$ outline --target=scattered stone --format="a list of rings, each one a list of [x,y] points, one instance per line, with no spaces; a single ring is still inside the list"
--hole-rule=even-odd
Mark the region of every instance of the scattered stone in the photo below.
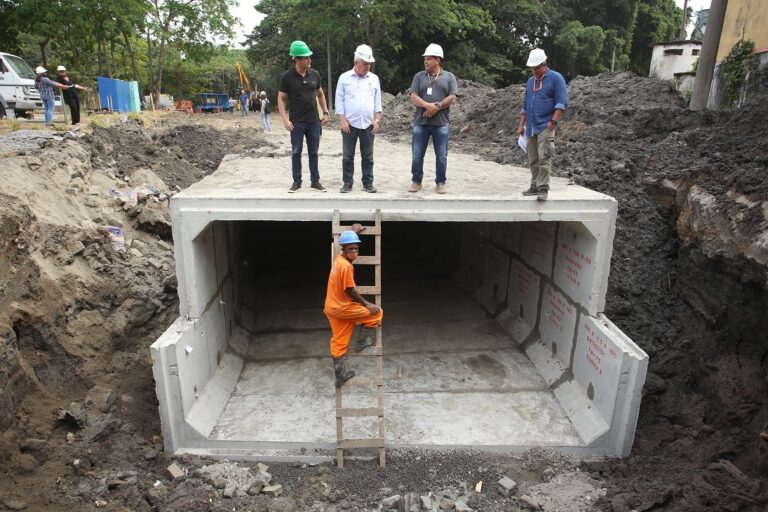
[[[34,456],[37,461],[41,463],[48,459],[47,455],[48,445],[47,441],[43,439],[29,438],[22,443],[21,448],[22,453],[29,453]]]
[[[527,495],[523,495],[518,499],[523,507],[532,510],[541,510],[539,503],[533,498]]]
[[[94,503],[97,508],[103,508],[107,506],[107,502],[99,499],[100,500],[96,500],[95,503]]]
[[[401,495],[397,494],[383,499],[382,502],[382,506],[384,510],[388,510],[394,508],[399,508],[399,504],[401,500]]]
[[[146,448],[143,453],[143,456],[144,460],[150,461],[154,460],[158,457],[159,453],[159,451],[153,448]]]
[[[165,251],[169,252],[173,250],[173,245],[168,243],[163,240],[159,240],[156,245],[161,249]],[[265,465],[261,463],[257,463],[257,468],[261,471],[265,471],[265,473],[268,469],[268,466]]]
[[[233,482],[229,482],[225,487],[223,493],[223,497],[232,499],[237,489],[237,484]]]
[[[168,490],[165,486],[161,485],[160,486],[154,487],[147,491],[145,498],[151,506],[156,506],[163,502],[168,495]]]
[[[3,505],[8,509],[14,511],[19,511],[23,510],[27,508],[27,504],[25,501],[13,499],[14,500],[4,500]]]
[[[262,463],[257,463],[256,468],[258,472],[262,472],[267,473],[270,467]],[[159,247],[162,243],[163,244],[167,246],[168,244],[161,240],[157,242]]]
[[[140,258],[144,257],[143,256],[142,252],[135,248],[130,248],[128,253],[135,257]]]
[[[147,261],[151,266],[157,269],[161,269],[163,265],[163,262],[156,258],[148,258]]]
[[[167,466],[167,470],[173,480],[175,480],[185,476],[185,473],[181,467],[175,462]]]
[[[262,489],[262,493],[268,496],[273,497],[278,497],[283,491],[283,487],[279,483],[275,485],[271,485],[267,486]]]
[[[17,456],[17,460],[16,464],[20,472],[25,473],[31,473],[35,471],[40,464],[31,454],[25,453]]]
[[[300,509],[298,509],[295,503],[292,499],[285,497],[280,497],[282,498],[277,498],[272,502],[268,504],[267,509],[268,512],[295,512]]]
[[[67,444],[71,444],[75,441],[76,437],[74,433],[70,432],[69,431],[66,435],[66,440]]]
[[[420,501],[418,496],[414,493],[407,493],[403,498],[403,503],[401,509],[405,512],[420,512]]]
[[[455,511],[460,512],[472,512],[474,509],[469,506],[468,505],[466,501],[460,499],[455,502]]]
[[[67,249],[69,254],[72,256],[75,256],[81,253],[85,250],[85,245],[79,240],[75,240],[69,244]]]
[[[443,498],[440,502],[439,507],[440,510],[445,511],[454,511],[455,509],[455,502],[452,500],[447,498]]]
[[[87,409],[94,409],[103,413],[107,413],[117,399],[117,395],[110,389],[99,386],[95,386],[90,389],[85,398],[84,405]]]
[[[111,490],[119,487],[125,485],[132,485],[136,484],[138,480],[136,471],[122,471],[109,474],[106,478],[107,489]]]
[[[172,234],[170,214],[166,205],[167,203],[162,204],[152,201],[147,201],[141,211],[136,217],[137,228],[141,229],[148,232],[157,234],[161,237],[170,239]]]
[[[85,409],[81,403],[71,403],[68,409],[60,409],[57,416],[57,420],[69,423],[78,428],[84,428],[88,423],[87,415]]]
[[[425,510],[430,511],[432,510],[432,499],[431,495],[427,495],[427,496],[422,495],[420,498],[421,507]]]
[[[261,482],[265,485],[269,485],[271,483],[272,475],[269,473],[265,471],[260,470],[256,473],[255,478],[256,480]]]
[[[113,215],[106,217],[106,223],[110,226],[118,227],[121,228],[123,227],[123,223],[120,219]]]
[[[130,243],[130,247],[138,250],[144,252],[146,252],[147,248],[147,244],[140,240],[141,239],[133,238]]]
[[[248,487],[246,493],[252,496],[259,495],[264,487],[264,483],[260,481],[256,480]]]
[[[517,485],[515,481],[508,477],[504,475],[497,483],[497,489],[499,493],[505,497],[509,497],[514,491]]]

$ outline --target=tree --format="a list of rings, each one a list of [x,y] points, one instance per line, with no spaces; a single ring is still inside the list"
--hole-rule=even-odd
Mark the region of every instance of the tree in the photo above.
[[[636,26],[630,49],[630,70],[642,75],[647,75],[650,67],[651,45],[659,42],[673,40],[677,38],[682,18],[682,10],[676,6],[674,0],[640,0],[638,6]]]
[[[234,0],[149,0],[149,10],[145,34],[147,42],[150,89],[155,96],[160,95],[167,48],[172,44],[177,50],[184,53],[186,57],[196,60],[209,57],[214,48],[211,39],[233,37],[232,27],[235,21],[229,10]]]
[[[569,73],[572,77],[575,73],[577,60],[582,61],[582,68],[594,68],[602,52],[605,35],[603,31],[600,27],[595,25],[586,27],[582,25],[580,21],[572,21],[565,25],[565,26],[555,39],[555,45],[561,48],[568,57],[569,68]]]

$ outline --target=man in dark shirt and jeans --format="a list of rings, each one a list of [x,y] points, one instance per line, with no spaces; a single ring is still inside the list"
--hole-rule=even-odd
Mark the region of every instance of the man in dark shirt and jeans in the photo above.
[[[444,195],[447,191],[445,184],[446,180],[449,125],[449,107],[456,99],[458,92],[456,77],[451,73],[442,69],[443,51],[440,45],[430,44],[423,54],[425,70],[414,75],[410,90],[410,100],[415,107],[412,141],[412,183],[408,192],[418,192],[422,187],[424,157],[431,135],[436,158],[436,192]]]
[[[294,68],[286,72],[281,78],[278,96],[278,109],[286,129],[291,133],[293,183],[288,192],[297,192],[302,186],[302,170],[301,157],[304,139],[306,137],[309,160],[311,188],[320,191],[327,191],[320,182],[318,163],[319,142],[323,126],[327,124],[329,116],[326,99],[321,84],[320,74],[310,67],[312,52],[304,41],[293,41],[289,52],[294,62]],[[318,115],[317,102],[318,100],[323,112],[322,121]],[[286,112],[286,97],[290,108],[290,114]]]

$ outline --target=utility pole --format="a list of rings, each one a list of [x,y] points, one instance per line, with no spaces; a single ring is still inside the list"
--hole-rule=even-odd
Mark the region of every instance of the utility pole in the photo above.
[[[690,110],[701,110],[706,109],[720,41],[728,0],[712,0],[707,25],[694,83],[692,95],[689,106]]]
[[[684,0],[680,35],[680,40],[687,40],[687,32],[686,27],[688,19],[687,12],[688,0]]]

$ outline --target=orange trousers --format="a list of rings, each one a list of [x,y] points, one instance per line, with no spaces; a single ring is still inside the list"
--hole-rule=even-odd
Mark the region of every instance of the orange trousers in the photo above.
[[[330,341],[330,349],[332,357],[336,358],[340,357],[346,353],[356,324],[362,324],[366,327],[376,327],[380,325],[383,317],[383,310],[380,310],[376,315],[371,315],[369,309],[357,303],[350,304],[324,311],[329,321],[332,331],[332,335]]]

